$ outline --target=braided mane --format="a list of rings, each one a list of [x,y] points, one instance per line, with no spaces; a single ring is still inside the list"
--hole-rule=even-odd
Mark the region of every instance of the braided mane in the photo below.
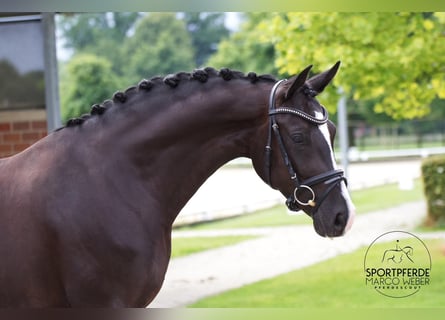
[[[207,82],[209,78],[219,77],[226,81],[229,81],[233,79],[241,79],[255,83],[259,81],[275,82],[276,81],[275,77],[268,75],[258,75],[254,72],[244,73],[226,68],[223,68],[219,70],[209,67],[202,69],[197,69],[190,73],[184,72],[180,72],[175,74],[171,74],[164,77],[154,77],[148,80],[144,79],[139,82],[137,86],[128,87],[125,91],[117,91],[110,100],[106,100],[100,104],[95,104],[92,106],[89,114],[85,114],[79,117],[68,120],[65,126],[58,129],[56,131],[60,130],[66,127],[71,127],[80,125],[93,116],[99,116],[103,114],[115,103],[125,103],[130,95],[136,94],[141,91],[146,92],[150,91],[154,87],[160,85],[166,85],[172,88],[175,88],[179,86],[181,82],[188,81],[197,81],[201,83]]]

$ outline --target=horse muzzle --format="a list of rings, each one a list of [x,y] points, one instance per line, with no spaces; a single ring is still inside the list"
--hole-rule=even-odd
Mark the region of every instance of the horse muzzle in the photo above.
[[[326,172],[308,179],[296,185],[293,194],[288,197],[286,201],[286,204],[289,209],[293,211],[297,211],[302,209],[305,211],[310,211],[313,215],[335,187],[343,181],[344,181],[347,186],[347,180],[344,174],[343,170],[339,169]],[[322,196],[316,196],[316,194],[312,187],[319,184],[326,186]]]
[[[329,205],[329,210],[326,209],[326,204],[321,210],[320,208],[325,201],[335,188],[345,181],[344,189],[346,187],[347,181],[342,170],[333,170],[303,181],[300,185],[296,186],[292,195],[287,198],[286,205],[290,211],[296,211],[303,210],[314,219],[314,225],[316,232],[322,236],[334,237],[343,235],[352,225],[351,218],[354,214],[354,209],[349,205],[350,199],[345,197],[341,191],[342,187],[336,189],[340,191],[341,197],[340,205]],[[324,186],[321,194],[317,194],[312,187],[319,184]],[[337,199],[336,203],[340,202]],[[335,207],[339,208],[337,211]]]

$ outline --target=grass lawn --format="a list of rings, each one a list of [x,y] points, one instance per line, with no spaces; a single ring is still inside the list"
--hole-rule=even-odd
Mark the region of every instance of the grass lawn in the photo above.
[[[260,210],[254,213],[244,215],[228,219],[199,224],[198,225],[178,228],[182,230],[191,229],[197,230],[212,229],[246,228],[253,227],[267,227],[304,224],[311,224],[313,220],[303,213],[292,215],[288,215],[283,199],[283,204],[268,209]],[[406,191],[398,189],[398,184],[390,184],[351,192],[351,196],[355,205],[358,213],[366,213],[395,206],[411,201],[418,201],[424,199],[421,180],[417,179],[413,190]]]
[[[358,214],[363,213],[368,213],[374,211],[392,207],[408,202],[415,201],[419,201],[424,199],[423,187],[420,179],[416,179],[412,190],[400,190],[398,184],[390,184],[376,187],[353,191],[351,193],[351,197],[356,207]]]
[[[210,249],[214,249],[220,247],[227,246],[243,241],[255,238],[255,236],[223,236],[221,237],[202,237],[180,238],[173,238],[172,243],[172,253],[171,257],[174,258]]]
[[[389,298],[378,293],[370,286],[365,284],[364,267],[364,258],[367,247],[362,248],[352,253],[339,256],[309,267],[276,277],[272,279],[266,280],[199,301],[188,307],[237,308],[266,308],[283,307],[300,308],[365,307],[379,308],[432,307],[445,307],[445,265],[444,240],[429,240],[424,242],[431,253],[432,263],[430,285],[422,287],[420,291],[410,297],[402,298]],[[387,244],[382,244],[382,249],[387,248]]]

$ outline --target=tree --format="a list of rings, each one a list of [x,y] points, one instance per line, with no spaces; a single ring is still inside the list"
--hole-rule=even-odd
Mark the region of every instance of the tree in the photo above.
[[[109,13],[64,14],[58,19],[57,26],[62,32],[65,43],[65,47],[74,50],[74,55],[82,53],[92,54],[106,59],[111,63],[112,69],[118,80],[119,88],[129,84],[124,74],[126,59],[124,48],[128,38],[134,28],[135,23],[143,16],[139,13],[129,13],[111,12]]]
[[[125,48],[130,40],[134,35],[136,26],[142,18],[152,19],[160,14],[148,14],[152,18],[147,18],[147,14],[135,13],[110,13],[64,14],[60,15],[57,21],[58,27],[62,34],[65,41],[65,47],[71,49],[76,53],[90,53],[99,56],[106,57],[112,64],[114,72],[121,77],[124,72],[120,69],[126,67],[127,58]],[[225,13],[207,13],[203,12],[187,13],[177,14],[169,14],[170,18],[173,17],[184,22],[181,27],[188,31],[191,38],[195,63],[195,67],[201,66],[207,61],[208,57],[216,51],[217,46],[221,39],[229,35],[229,31],[225,26]],[[124,79],[120,82],[124,83],[128,79]],[[185,34],[182,30],[180,34]]]
[[[141,13],[129,12],[131,13],[112,12],[107,13],[95,13],[73,14],[62,14],[58,20],[58,27],[62,31],[65,42],[65,47],[72,49],[77,52],[91,50],[96,51],[99,43],[104,39],[110,39],[117,44],[122,43],[134,26],[135,22],[141,17]]]
[[[314,64],[316,70],[321,71],[329,67],[338,60],[342,60],[342,69],[334,81],[335,87],[328,88],[328,93],[319,98],[323,101],[329,100],[328,106],[335,106],[338,94],[334,91],[340,87],[351,100],[373,101],[375,112],[388,114],[395,119],[411,119],[424,116],[430,111],[431,102],[436,98],[445,99],[445,43],[444,39],[445,27],[445,13],[426,14],[416,13],[293,13],[277,14],[270,20],[259,25],[262,41],[273,41],[278,56],[276,62],[281,73],[295,74],[309,64]]]
[[[271,14],[267,13],[247,13],[246,20],[240,31],[233,33],[228,39],[224,39],[218,46],[218,51],[209,59],[208,64],[217,68],[228,67],[240,70],[245,72],[252,71],[259,73],[278,74],[278,70],[275,66],[275,51],[274,44],[266,39],[260,40],[262,31],[256,27],[261,21],[270,19]]]
[[[58,22],[58,26],[62,32],[67,47],[73,49],[75,55],[82,54],[93,55],[108,61],[112,71],[115,87],[110,89],[124,88],[139,81],[143,78],[158,75],[163,75],[183,70],[188,71],[195,67],[193,60],[193,50],[190,35],[183,20],[178,19],[175,14],[151,13],[147,14],[131,13],[90,13],[88,14],[62,15]]]
[[[70,118],[79,116],[90,111],[91,105],[95,103],[100,103],[111,97],[116,88],[116,78],[113,73],[110,62],[104,58],[89,54],[81,54],[73,57],[66,67],[65,74],[63,74],[61,81],[61,88],[63,92],[61,104],[62,117],[64,121]]]
[[[229,35],[229,31],[225,26],[225,14],[223,13],[188,12],[183,14],[182,18],[186,24],[188,32],[190,33],[195,54],[195,65],[198,67],[202,65],[208,60],[209,56],[216,52],[218,44],[221,40]]]
[[[193,56],[193,50],[190,36],[186,29],[184,21],[176,19],[175,14],[165,13],[150,13],[138,22],[133,36],[127,40],[125,51],[125,56],[127,60],[125,67],[127,76],[132,82],[136,82],[145,77],[149,77],[157,75],[163,75],[183,70],[187,71],[193,69],[194,65]]]

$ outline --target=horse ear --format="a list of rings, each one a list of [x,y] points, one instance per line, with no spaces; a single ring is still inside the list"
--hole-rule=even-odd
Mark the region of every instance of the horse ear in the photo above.
[[[336,74],[339,68],[341,62],[339,60],[332,68],[317,75],[316,75],[308,80],[308,82],[312,89],[316,91],[317,93],[321,93],[334,77]]]
[[[297,75],[292,78],[288,81],[292,83],[286,92],[284,98],[287,99],[293,95],[299,88],[303,86],[307,79],[310,69],[311,71],[312,65],[310,65],[307,67],[301,72]]]

